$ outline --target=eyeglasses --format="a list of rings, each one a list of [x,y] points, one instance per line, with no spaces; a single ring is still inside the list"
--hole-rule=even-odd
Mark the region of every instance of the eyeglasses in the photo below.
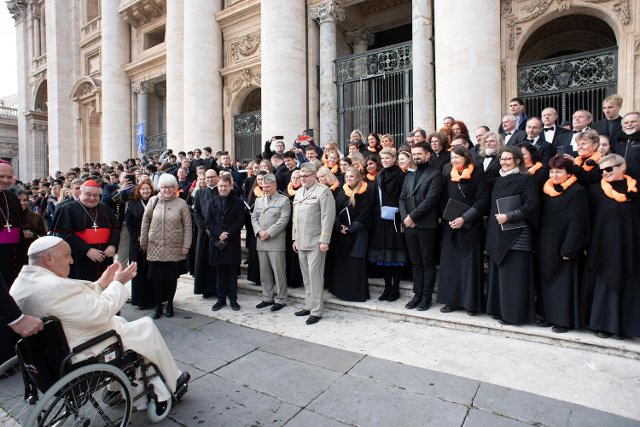
[[[615,165],[614,165],[603,168],[602,169],[604,172],[611,173],[615,167],[621,166],[623,164],[617,164]]]
[[[305,175],[302,174],[301,173],[300,178],[305,179],[310,177],[316,173],[310,173],[309,174],[305,174]]]
[[[511,157],[509,158],[500,158],[499,161],[502,162],[512,161],[515,158]]]

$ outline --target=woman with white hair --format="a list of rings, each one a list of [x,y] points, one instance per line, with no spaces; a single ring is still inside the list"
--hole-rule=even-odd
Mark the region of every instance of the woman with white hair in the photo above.
[[[142,222],[140,240],[141,249],[147,253],[148,267],[148,278],[153,281],[155,305],[154,319],[160,318],[163,313],[162,301],[165,294],[167,299],[166,316],[171,318],[174,314],[173,300],[176,290],[178,277],[187,271],[186,258],[192,242],[192,224],[190,211],[186,202],[177,196],[178,192],[178,182],[174,176],[168,173],[160,175],[159,182],[159,194],[151,198],[145,210]]]

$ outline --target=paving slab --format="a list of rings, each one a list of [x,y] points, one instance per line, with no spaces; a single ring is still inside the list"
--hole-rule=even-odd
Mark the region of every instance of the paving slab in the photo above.
[[[301,340],[283,336],[279,336],[278,338],[260,347],[260,350],[331,370],[344,373],[348,371],[366,355],[352,352]]]
[[[281,426],[299,412],[300,408],[275,398],[243,386],[213,374],[207,374],[191,384],[188,396],[174,408],[169,417],[182,426]]]
[[[383,359],[366,356],[348,373],[352,375],[358,376],[430,396],[443,399],[452,402],[467,405],[471,404],[480,384],[478,381],[426,369],[422,369]]]
[[[327,390],[309,405],[307,409],[349,424],[367,426],[397,426],[410,427],[439,426],[443,427],[452,426],[461,426],[467,412],[466,406],[449,402],[364,378],[347,374],[339,379]]]
[[[526,423],[483,411],[473,408],[471,408],[464,423],[463,427],[527,427],[533,425]]]
[[[570,414],[568,426],[573,427],[640,427],[640,421],[605,412],[579,405],[574,405]]]
[[[333,383],[344,374],[258,350],[249,354],[218,370],[215,374],[232,381],[301,407],[305,406],[333,384]]]
[[[344,427],[345,424],[334,419],[306,410],[303,410],[295,416],[284,425],[287,427]]]

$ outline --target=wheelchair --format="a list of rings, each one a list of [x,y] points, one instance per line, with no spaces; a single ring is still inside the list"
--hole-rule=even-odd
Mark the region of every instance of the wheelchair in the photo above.
[[[16,364],[20,367],[24,386],[24,401],[31,406],[23,426],[118,426],[123,427],[127,425],[134,405],[147,410],[147,416],[151,422],[157,423],[166,418],[171,410],[173,401],[179,401],[189,386],[184,384],[167,402],[159,402],[151,381],[154,376],[167,383],[156,365],[147,361],[140,355],[130,350],[124,351],[120,336],[112,330],[98,336],[70,350],[60,321],[52,317],[43,318],[45,328],[38,334],[19,340],[14,358],[0,367],[0,372]],[[73,363],[72,358],[103,341],[106,347],[99,355]]]

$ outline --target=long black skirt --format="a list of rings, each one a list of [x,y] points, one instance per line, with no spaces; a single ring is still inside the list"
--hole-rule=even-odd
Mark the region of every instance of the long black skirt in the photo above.
[[[486,310],[488,314],[500,316],[504,321],[514,324],[533,323],[536,318],[535,312],[534,293],[535,286],[533,272],[533,261],[531,252],[509,250],[500,265],[497,264],[490,259],[489,264],[487,292],[487,303]]]
[[[303,277],[301,272],[298,254],[293,251],[292,246],[292,223],[290,222],[286,229],[286,250],[285,254],[286,260],[286,267],[288,286],[294,288],[302,286],[303,282]]]
[[[450,227],[445,227],[443,231],[442,250],[440,264],[440,277],[438,285],[437,302],[463,308],[469,311],[484,312],[484,285],[483,254],[480,238],[476,239],[470,251],[466,255],[460,254],[452,240],[452,231]]]
[[[137,274],[131,281],[131,304],[135,306],[144,307],[152,307],[155,305],[153,285],[153,281],[148,278],[148,263],[144,254],[140,252],[136,259],[137,259]]]
[[[338,298],[347,301],[363,302],[370,298],[370,295],[366,269],[367,263],[365,258],[343,257],[335,256],[333,283],[331,289],[332,294]]]
[[[178,279],[179,276],[187,272],[187,264],[186,260],[187,259],[175,262],[168,262],[148,261],[148,272],[147,276],[150,281],[170,281]]]
[[[200,232],[198,235],[196,245],[196,253],[194,277],[194,294],[199,295],[197,294],[215,295],[216,292],[217,276],[215,267],[209,265],[209,246],[210,240],[208,236],[205,232]]]
[[[604,331],[619,335],[634,336],[640,336],[640,295],[639,277],[632,275],[627,278],[625,283],[621,290],[617,292],[613,290],[599,277],[595,271],[589,269],[587,272],[588,280],[594,282],[594,288],[591,316],[589,323],[589,328],[596,331]]]
[[[550,282],[541,282],[539,286],[538,301],[538,314],[545,320],[555,325],[571,329],[577,329],[583,327],[585,323],[585,294],[583,290],[580,271],[580,262],[576,260],[563,263],[559,273],[555,279]]]
[[[246,236],[248,252],[248,262],[247,279],[252,282],[261,287],[260,272],[259,259],[256,247],[257,239],[253,231],[253,227],[249,224],[246,229]]]

